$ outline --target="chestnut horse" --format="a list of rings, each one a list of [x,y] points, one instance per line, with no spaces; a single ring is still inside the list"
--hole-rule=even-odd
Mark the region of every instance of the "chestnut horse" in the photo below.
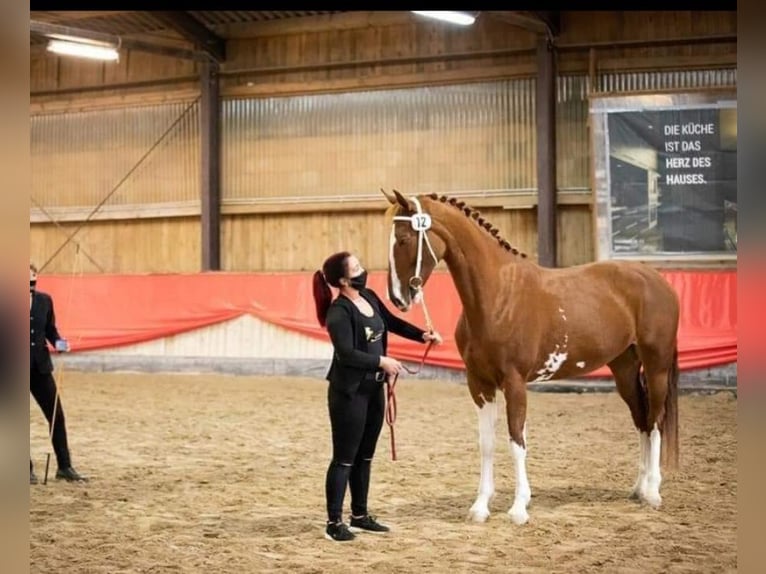
[[[481,461],[478,495],[468,514],[479,523],[489,518],[489,503],[494,494],[494,430],[497,418],[496,390],[504,394],[511,451],[515,469],[515,497],[508,514],[515,524],[526,524],[531,493],[526,470],[526,383],[577,377],[608,364],[619,394],[628,406],[639,437],[638,477],[630,495],[656,508],[660,507],[661,459],[665,468],[676,468],[678,463],[677,358],[678,299],[674,290],[659,273],[643,263],[617,261],[597,262],[555,270],[538,266],[500,237],[497,229],[462,201],[434,194],[407,199],[395,190],[393,196],[383,192],[391,204],[386,213],[391,223],[388,281],[389,300],[405,313],[421,294],[437,262],[445,260],[463,306],[454,337],[465,365],[468,388],[477,410]]]

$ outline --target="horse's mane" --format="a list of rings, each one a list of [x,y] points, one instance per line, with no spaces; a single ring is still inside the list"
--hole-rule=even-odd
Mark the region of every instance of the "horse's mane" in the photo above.
[[[455,198],[450,198],[445,195],[439,196],[436,192],[426,196],[433,200],[448,204],[463,212],[465,216],[476,220],[479,225],[493,236],[501,247],[510,252],[523,258],[528,258],[526,254],[513,247],[509,242],[499,235],[499,230],[493,225],[487,221],[481,215],[479,211],[466,205],[464,201],[459,201]],[[397,213],[401,206],[395,203],[388,207],[385,214],[391,218]]]
[[[455,198],[450,198],[445,195],[439,196],[436,192],[427,196],[433,200],[448,204],[463,212],[465,216],[476,220],[478,224],[493,236],[501,247],[515,255],[520,255],[523,259],[528,256],[512,246],[509,242],[499,235],[499,230],[493,225],[482,217],[479,211],[466,205],[464,201],[459,201]]]

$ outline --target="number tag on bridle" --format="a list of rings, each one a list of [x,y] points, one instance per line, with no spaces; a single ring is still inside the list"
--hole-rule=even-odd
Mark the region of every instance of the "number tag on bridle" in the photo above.
[[[420,232],[429,230],[431,227],[431,218],[429,214],[425,213],[419,213],[411,216],[411,225],[413,230]]]

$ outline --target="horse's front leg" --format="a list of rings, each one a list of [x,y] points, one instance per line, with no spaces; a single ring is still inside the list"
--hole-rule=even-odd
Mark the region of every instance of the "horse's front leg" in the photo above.
[[[478,418],[479,442],[481,460],[480,471],[480,478],[477,497],[469,512],[470,518],[477,522],[485,522],[490,515],[489,503],[494,494],[494,486],[493,465],[495,438],[495,429],[497,417],[497,404],[493,391],[492,396],[483,396],[485,402],[480,406],[476,406]]]
[[[515,471],[515,495],[513,504],[507,513],[515,524],[525,524],[529,518],[527,511],[527,507],[531,499],[531,490],[527,476],[526,465],[527,444],[526,439],[526,386],[523,378],[518,373],[514,372],[505,380],[503,388],[506,403],[508,427],[510,438],[510,448],[514,463]]]

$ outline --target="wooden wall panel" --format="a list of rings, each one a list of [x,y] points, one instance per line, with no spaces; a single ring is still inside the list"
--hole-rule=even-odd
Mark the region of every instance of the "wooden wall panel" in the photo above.
[[[559,206],[558,210],[557,231],[557,266],[565,267],[587,263],[594,260],[593,245],[593,214],[591,206],[585,205]]]
[[[54,57],[47,54],[31,54],[30,61],[30,90],[32,93],[42,91],[54,90],[59,89],[59,58]]]
[[[259,92],[265,83],[280,92],[280,84],[310,86],[314,89],[331,89],[338,85],[364,87],[398,84],[403,77],[412,83],[416,74],[426,78],[459,71],[470,73],[477,68],[496,68],[533,63],[531,55],[523,56],[518,54],[490,55],[456,60],[375,64],[375,60],[387,60],[443,54],[464,54],[468,52],[512,51],[534,48],[534,39],[531,33],[516,28],[510,34],[507,24],[491,19],[480,19],[471,27],[448,27],[404,14],[399,22],[339,30],[328,30],[230,40],[227,46],[231,59],[224,69],[224,74],[237,70],[254,70],[250,73],[225,80],[224,87],[246,86],[251,81]],[[345,62],[369,62],[370,65],[316,70],[289,70],[295,67]]]
[[[559,39],[560,44],[592,42],[613,42],[617,41],[662,39],[724,34],[737,34],[737,11],[707,11],[703,10],[687,11],[636,11],[565,11],[561,13],[561,33]],[[725,51],[726,47],[718,45],[700,45],[691,47],[680,46],[688,54],[708,54]],[[643,48],[644,49],[671,52],[667,47]],[[648,51],[646,55],[661,55]]]
[[[223,268],[230,271],[278,271],[295,270],[312,271],[318,268],[327,256],[340,250],[351,250],[358,254],[368,268],[378,270],[387,268],[389,229],[382,211],[337,214],[325,213],[225,216],[222,220],[222,234]],[[536,257],[536,221],[534,210],[506,210],[489,208],[481,210],[485,217],[494,224],[512,245],[532,257]],[[574,259],[582,257],[574,252],[567,256]]]
[[[79,255],[75,243],[70,242],[46,268],[47,272],[66,273],[99,273],[99,266],[106,273],[135,273],[198,272],[200,268],[200,236],[198,218],[166,218],[161,219],[107,222],[89,221],[75,237],[81,246]],[[37,224],[30,227],[30,259],[39,266],[55,253],[79,224],[63,224],[61,228],[51,224]],[[88,259],[86,253],[95,260],[95,264]]]
[[[249,215],[225,216],[222,221],[222,241],[223,269],[231,271],[313,271],[331,253],[347,249],[357,252],[370,269],[386,269],[389,228],[381,211],[338,214],[328,213]],[[66,273],[135,273],[198,272],[200,263],[200,235],[198,218],[167,218],[163,219],[110,222],[91,221],[74,237],[81,245],[79,255],[75,243],[71,241],[46,268],[47,272]],[[568,206],[561,209],[559,224],[559,263],[566,266],[591,261],[591,215],[588,207]],[[535,211],[530,209],[508,210],[488,208],[481,211],[513,246],[535,258],[537,245]],[[67,235],[75,230],[77,225],[65,224],[60,228],[50,224],[35,224],[30,229],[31,260],[41,265],[66,241]]]
[[[123,51],[121,59],[117,62],[102,62],[57,56],[38,50],[31,53],[30,62],[31,75],[30,82],[30,90],[33,95],[37,92],[46,92],[54,90],[69,90],[80,87],[107,86],[111,84],[121,84],[131,82],[142,82],[162,80],[170,78],[194,76],[197,72],[197,64],[191,61],[143,52]]]
[[[104,62],[77,59],[62,57],[57,57],[58,87],[61,89],[73,88],[81,86],[104,84],[105,69],[108,67],[113,67]]]
[[[223,69],[225,94],[234,91],[240,95],[294,92],[409,84],[413,85],[443,81],[461,81],[481,75],[480,69],[496,77],[534,74],[534,60],[530,54],[489,55],[485,52],[534,48],[534,36],[527,31],[488,17],[480,17],[474,26],[460,28],[431,23],[404,13],[354,13],[333,18],[306,18],[301,22],[284,21],[230,27],[234,37],[227,42],[229,58]],[[643,12],[602,12],[562,11],[560,44],[602,43],[597,55],[610,66],[630,69],[633,61],[672,67],[674,58],[688,65],[690,57],[713,60],[736,53],[736,45],[663,46],[639,48],[614,47],[608,44],[625,40],[659,39],[737,33],[736,12],[687,11]],[[60,59],[36,49],[31,55],[31,92],[70,88],[193,77],[198,69],[194,62],[138,52],[127,53],[119,63],[104,64]],[[561,53],[560,68],[565,73],[588,72],[588,50]],[[465,53],[477,53],[473,58],[403,63],[375,63],[374,60]],[[368,65],[315,70],[289,70],[298,66],[367,61]],[[252,70],[249,74],[226,76],[240,70]]]
[[[574,44],[597,44],[597,71],[615,72],[619,71],[708,68],[736,66],[737,47],[736,42],[687,45],[678,45],[627,47],[619,46],[620,42],[636,40],[663,40],[691,37],[731,35],[737,33],[736,12],[712,11],[676,11],[654,12],[647,11],[595,12],[562,12],[562,32],[557,42],[563,46]],[[563,51],[559,58],[559,66],[563,71],[587,70],[588,56],[587,51]]]

